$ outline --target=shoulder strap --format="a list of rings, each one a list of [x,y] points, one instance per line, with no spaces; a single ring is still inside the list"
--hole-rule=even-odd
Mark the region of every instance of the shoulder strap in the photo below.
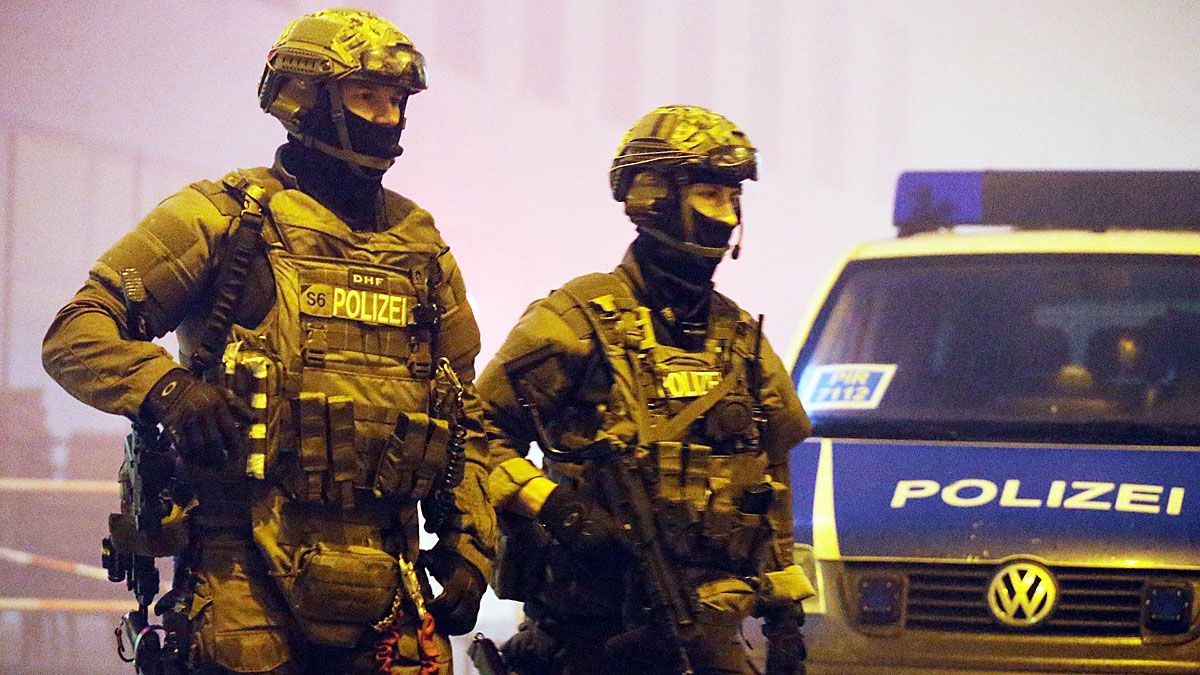
[[[611,274],[593,273],[571,280],[560,289],[577,307],[587,322],[601,354],[608,366],[614,382],[624,401],[641,439],[648,439],[650,435],[649,409],[637,381],[641,370],[630,359],[629,350],[617,340],[617,324],[620,318],[616,306],[619,297],[622,305],[635,305],[632,292],[617,276]]]
[[[262,240],[263,225],[269,214],[265,207],[268,197],[266,188],[236,172],[222,180],[224,199],[208,191],[210,183],[199,188],[225,214],[235,193],[241,197],[240,209],[233,217],[225,253],[216,271],[214,287],[214,301],[210,313],[201,330],[197,348],[189,357],[189,365],[194,374],[204,378],[213,371],[223,353],[227,335],[232,326],[236,307],[242,296],[249,273],[250,263]],[[231,183],[232,176],[242,176]]]

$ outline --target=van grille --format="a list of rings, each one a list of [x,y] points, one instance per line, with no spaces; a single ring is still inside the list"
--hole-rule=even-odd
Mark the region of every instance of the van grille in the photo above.
[[[941,631],[997,633],[1026,632],[1048,635],[1135,637],[1140,636],[1143,589],[1149,580],[1164,581],[1189,579],[1185,573],[1167,574],[1151,571],[1095,569],[1066,567],[1050,568],[1058,581],[1059,592],[1055,610],[1041,625],[1031,629],[1013,629],[1000,624],[993,616],[987,601],[988,585],[999,567],[993,565],[937,564],[888,565],[860,563],[847,566],[855,574],[889,573],[907,577],[906,624],[909,629]]]

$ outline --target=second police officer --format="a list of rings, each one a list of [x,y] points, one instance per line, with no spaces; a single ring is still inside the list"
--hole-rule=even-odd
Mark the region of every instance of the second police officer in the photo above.
[[[480,339],[458,267],[427,211],[380,184],[397,155],[408,97],[426,88],[423,57],[394,25],[366,11],[342,9],[314,12],[291,23],[270,52],[260,86],[260,103],[290,132],[272,167],[235,171],[218,182],[199,181],[162,202],[97,262],[82,290],[59,313],[45,338],[44,365],[71,394],[100,409],[159,424],[180,454],[196,501],[188,513],[189,540],[167,606],[190,619],[189,659],[196,672],[401,672],[450,672],[450,650],[444,635],[470,631],[489,575],[496,521],[484,493],[486,473],[480,409],[472,383]],[[438,635],[420,617],[427,590],[410,570],[418,557],[418,499],[436,513],[438,543],[419,560],[444,586],[429,607]],[[184,367],[146,339],[172,331],[178,336]],[[239,229],[263,222],[245,250],[231,244]],[[117,551],[141,546],[114,529]],[[465,477],[451,492],[454,473]]]
[[[784,367],[750,315],[713,289],[712,276],[741,225],[741,182],[756,179],[756,153],[744,133],[725,117],[700,107],[666,106],[641,118],[622,140],[609,174],[612,191],[639,233],[615,271],[578,277],[529,307],[479,378],[492,464],[490,491],[500,517],[502,536],[493,583],[500,596],[524,601],[528,622],[504,647],[505,656],[523,673],[689,672],[750,673],[738,632],[747,615],[764,616],[768,642],[767,671],[773,675],[803,671],[802,600],[813,590],[793,558],[788,452],[811,427]],[[533,440],[546,452],[541,468],[525,458]]]

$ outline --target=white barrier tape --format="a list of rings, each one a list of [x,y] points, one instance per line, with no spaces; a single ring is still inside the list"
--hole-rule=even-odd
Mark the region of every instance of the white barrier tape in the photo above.
[[[0,611],[20,611],[24,612],[39,611],[73,612],[78,613],[118,613],[122,614],[136,608],[129,600],[99,600],[36,598],[0,597]]]
[[[0,547],[0,558],[17,564],[46,568],[70,573],[85,577],[102,580],[108,580],[107,571],[103,568],[42,556],[8,548]]]
[[[119,485],[116,480],[46,479],[13,478],[5,477],[0,479],[0,492],[29,492],[72,493],[119,494]]]

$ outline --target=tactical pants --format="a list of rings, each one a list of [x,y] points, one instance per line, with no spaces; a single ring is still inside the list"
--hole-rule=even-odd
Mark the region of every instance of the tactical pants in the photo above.
[[[206,537],[198,544],[193,567],[194,591],[190,611],[194,673],[202,675],[223,675],[227,673],[272,673],[291,675],[337,673],[379,673],[374,657],[375,644],[378,634],[368,628],[356,646],[348,648],[322,646],[306,641],[291,616],[282,596],[270,578],[259,552],[247,534],[246,538],[227,536]],[[395,675],[416,675],[420,670],[415,623],[409,626],[401,625],[401,636],[393,659]],[[451,674],[451,645],[439,634],[439,673]]]
[[[648,650],[633,650],[640,653],[607,654],[605,647],[607,640],[625,631],[619,621],[572,620],[568,618],[562,621],[554,632],[559,642],[559,650],[551,671],[552,675],[640,675],[653,672],[666,672],[663,661],[648,661],[645,655]],[[692,667],[696,675],[750,675],[754,673],[738,632],[744,616],[704,607],[697,619],[700,635],[685,646]]]

